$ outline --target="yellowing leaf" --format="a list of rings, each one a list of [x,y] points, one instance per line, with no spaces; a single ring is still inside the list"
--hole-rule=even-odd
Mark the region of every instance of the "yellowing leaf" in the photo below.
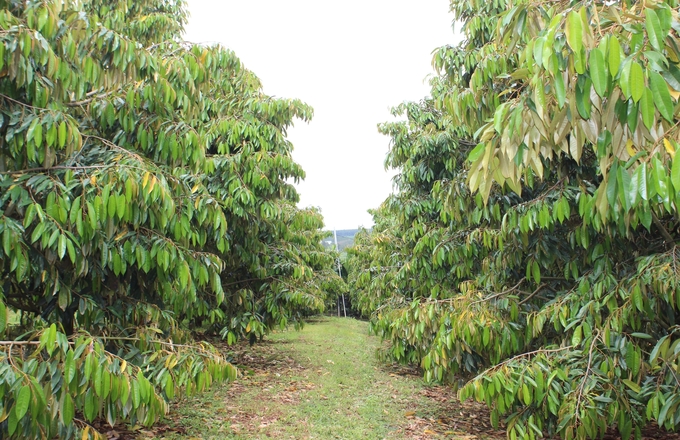
[[[147,171],[144,175],[142,181],[142,187],[145,188],[149,180],[150,176],[150,172]]]
[[[573,52],[580,53],[582,49],[583,45],[583,25],[582,20],[580,14],[575,11],[573,11],[568,14],[567,20],[565,32],[566,32],[567,40],[568,43]]]
[[[668,154],[673,158],[675,157],[675,153],[676,153],[675,149],[668,139],[664,138],[664,141],[663,139],[664,146]]]
[[[669,93],[674,100],[680,100],[680,92],[677,91],[669,87]]]

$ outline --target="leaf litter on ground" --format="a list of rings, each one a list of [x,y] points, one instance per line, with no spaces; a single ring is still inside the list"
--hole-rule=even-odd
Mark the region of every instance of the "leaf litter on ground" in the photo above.
[[[151,438],[169,439],[188,438],[215,439],[289,439],[361,438],[370,439],[425,439],[438,438],[475,439],[505,439],[505,432],[491,429],[487,409],[475,403],[460,403],[450,387],[426,386],[417,370],[400,366],[385,366],[374,357],[379,340],[368,335],[367,323],[350,319],[323,318],[307,324],[303,330],[276,333],[266,340],[251,347],[246,344],[221,348],[229,353],[241,372],[237,382],[216,388],[200,395],[174,403],[165,427],[159,427]]]

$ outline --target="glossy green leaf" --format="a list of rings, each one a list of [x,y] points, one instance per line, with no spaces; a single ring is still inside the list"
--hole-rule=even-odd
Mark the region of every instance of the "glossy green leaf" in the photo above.
[[[665,36],[662,30],[660,22],[658,17],[656,13],[653,9],[647,8],[645,10],[645,27],[647,32],[647,36],[651,45],[659,52],[663,51],[665,45],[664,40],[665,40]]]
[[[70,425],[74,419],[75,413],[75,409],[73,401],[71,395],[67,393],[65,393],[63,398],[63,402],[61,408],[61,412],[62,422],[66,425]]]
[[[610,35],[608,41],[608,65],[610,74],[614,77],[618,74],[621,63],[621,47],[616,35]]]
[[[633,63],[629,60],[626,60],[622,63],[619,80],[619,85],[623,94],[627,99],[631,97],[631,72]]]
[[[66,123],[62,121],[59,125],[58,130],[58,145],[61,149],[62,148],[64,147],[66,143],[67,130]]]
[[[674,108],[666,82],[660,74],[656,72],[650,71],[648,73],[650,80],[650,87],[654,100],[656,106],[660,113],[666,120],[671,121],[673,120]]]
[[[14,410],[16,414],[17,419],[20,420],[25,416],[29,408],[30,403],[31,399],[31,391],[30,386],[24,385],[19,388],[16,398]]]
[[[562,75],[558,75],[553,79],[554,83],[555,95],[557,99],[560,109],[564,106],[566,99],[566,93],[564,81]]]
[[[65,359],[63,369],[64,367],[64,380],[66,384],[70,384],[75,377],[76,373],[76,366],[74,358],[74,354],[73,350],[69,350]]]
[[[671,181],[674,188],[676,192],[680,192],[680,155],[676,154],[672,161],[671,174]]]
[[[629,83],[630,94],[634,102],[638,102],[641,98],[644,92],[645,88],[645,82],[644,73],[641,66],[636,62],[631,62],[630,72]],[[654,90],[651,91],[654,93]]]
[[[642,118],[644,125],[649,129],[654,125],[655,119],[655,112],[656,112],[653,95],[652,91],[648,88],[645,88],[644,92],[640,100],[639,104],[639,108]]]
[[[7,327],[8,310],[2,298],[0,298],[0,334],[4,334]]]
[[[593,86],[597,94],[602,97],[606,91],[608,78],[607,77],[607,72],[605,66],[604,54],[597,48],[592,50],[591,49],[589,63],[589,71]]]

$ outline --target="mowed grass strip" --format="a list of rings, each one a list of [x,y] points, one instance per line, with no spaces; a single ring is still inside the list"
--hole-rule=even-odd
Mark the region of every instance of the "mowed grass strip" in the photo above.
[[[383,370],[375,358],[375,352],[378,343],[377,339],[368,336],[366,323],[354,320],[333,318],[323,322],[309,325],[299,334],[289,333],[278,335],[283,338],[293,338],[297,343],[288,346],[294,349],[301,362],[310,366],[306,376],[311,378],[316,385],[300,402],[296,410],[297,418],[306,422],[306,438],[351,438],[382,439],[392,435],[405,420],[404,414],[409,411],[409,402],[417,399],[417,393],[421,386],[419,382],[395,375],[390,375]]]
[[[491,438],[484,435],[471,437],[459,430],[465,422],[481,427],[480,421],[489,415],[476,416],[476,408],[470,411],[455,404],[455,395],[446,388],[425,386],[419,376],[398,373],[380,364],[375,355],[379,340],[368,335],[367,323],[351,319],[321,318],[307,324],[302,331],[287,331],[271,335],[267,341],[238,354],[242,376],[234,383],[217,387],[194,398],[186,399],[174,404],[167,426],[146,433],[146,438],[183,439],[369,439],[470,438]],[[446,421],[451,413],[463,420]]]

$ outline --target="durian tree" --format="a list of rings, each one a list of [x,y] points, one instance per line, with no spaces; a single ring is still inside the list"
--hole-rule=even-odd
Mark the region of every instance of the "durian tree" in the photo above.
[[[427,379],[462,385],[458,395],[488,404],[494,426],[504,420],[510,438],[532,438],[556,434],[565,439],[597,438],[612,429],[624,438],[639,438],[644,427],[654,424],[671,431],[680,424],[680,339],[677,332],[680,315],[679,229],[680,160],[675,160],[679,137],[680,60],[678,3],[674,1],[568,2],[496,1],[451,1],[451,8],[466,37],[460,45],[437,49],[433,63],[440,74],[432,82],[431,99],[398,107],[408,120],[381,127],[393,139],[386,165],[397,168],[396,191],[376,213],[376,227],[353,251],[350,281],[358,300],[370,314],[373,329],[391,343],[384,357],[421,366]]]
[[[201,391],[214,382],[235,379],[236,369],[214,348],[196,335],[222,335],[230,344],[243,337],[255,340],[274,328],[298,323],[303,315],[324,309],[325,285],[341,282],[333,273],[332,259],[321,246],[323,220],[317,211],[296,209],[298,196],[293,186],[305,173],[291,158],[292,146],[285,134],[295,119],[310,120],[313,109],[299,101],[266,96],[256,75],[244,68],[234,53],[220,46],[205,47],[181,41],[187,14],[184,0],[101,1],[13,0],[0,2],[0,308],[0,412],[0,438],[97,438],[92,422],[98,418],[114,423],[152,424],[167,412],[167,400]]]

